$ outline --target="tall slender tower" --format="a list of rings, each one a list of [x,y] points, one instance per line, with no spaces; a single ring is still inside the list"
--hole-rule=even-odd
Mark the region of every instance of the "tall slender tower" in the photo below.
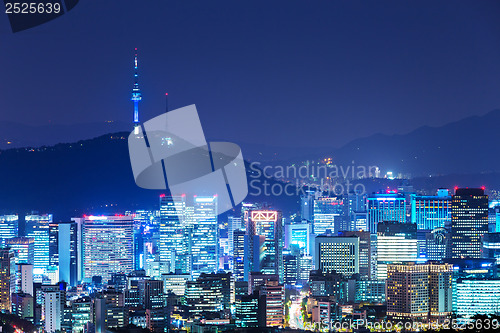
[[[131,99],[134,103],[134,134],[138,134],[139,128],[138,130],[139,124],[139,114],[138,105],[140,100],[141,102],[142,98],[142,94],[141,94],[138,82],[138,63],[137,48],[135,48],[134,69],[135,70],[134,77],[134,84],[132,92]]]

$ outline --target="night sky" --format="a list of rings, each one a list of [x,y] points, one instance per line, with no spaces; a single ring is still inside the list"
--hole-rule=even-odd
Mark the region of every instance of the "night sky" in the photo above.
[[[164,93],[169,92],[171,109],[196,103],[208,139],[222,139],[238,143],[263,143],[279,146],[339,146],[353,139],[377,133],[406,133],[423,125],[438,126],[473,115],[482,115],[500,106],[500,1],[345,1],[323,0],[179,1],[82,0],[72,11],[49,23],[23,32],[12,34],[5,14],[0,13],[0,98],[1,120],[33,125],[102,122],[108,120],[132,123],[133,105],[129,100],[133,82],[133,49],[139,48],[140,81],[143,97],[140,114],[142,121],[164,112]]]

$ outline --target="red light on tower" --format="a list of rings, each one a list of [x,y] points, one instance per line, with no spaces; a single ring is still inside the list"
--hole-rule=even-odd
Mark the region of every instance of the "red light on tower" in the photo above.
[[[160,194],[160,198],[166,197],[165,196],[165,194]]]

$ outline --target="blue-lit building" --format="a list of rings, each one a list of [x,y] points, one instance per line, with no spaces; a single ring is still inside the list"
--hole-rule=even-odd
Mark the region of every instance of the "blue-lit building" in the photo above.
[[[0,218],[0,245],[4,245],[6,240],[12,238],[17,237],[18,235],[18,225],[19,221],[18,215],[1,215]]]
[[[247,251],[245,256],[249,263],[248,272],[255,272],[260,271],[264,274],[274,274],[279,276],[280,284],[283,280],[283,250],[284,244],[282,215],[281,211],[273,210],[252,210],[249,212],[248,223],[246,227],[248,242]]]
[[[314,214],[313,233],[317,235],[324,234],[328,229],[335,233],[339,231],[348,229],[348,205],[346,201],[343,197],[339,196],[337,197],[320,197],[314,200]]]
[[[285,225],[285,248],[290,248],[290,246],[295,245],[305,254],[309,254],[313,252],[313,248],[312,240],[313,238],[311,224],[309,223],[300,223],[298,224],[289,224]]]
[[[377,233],[377,224],[386,221],[390,221],[402,223],[406,223],[406,201],[404,195],[397,193],[392,192],[388,193],[380,193],[369,195],[367,199],[367,224],[370,232],[373,234]]]
[[[186,252],[185,225],[186,221],[186,201],[184,196],[174,196],[176,197],[162,195],[160,198],[160,215],[159,242],[158,249],[161,268],[160,269],[161,273],[175,272],[176,266],[176,262],[180,264],[181,260],[178,259]],[[183,272],[188,272],[189,268],[184,266]]]
[[[497,265],[500,264],[500,233],[488,233],[483,236],[482,241],[482,254],[483,258],[488,258],[497,260],[496,261]]]
[[[49,247],[50,243],[50,233],[49,226],[52,222],[52,214],[36,215],[25,215],[26,229],[26,235],[30,238],[34,239],[34,275],[46,274],[50,261],[50,251]]]
[[[417,225],[418,230],[432,230],[438,228],[448,227],[451,222],[451,197],[447,189],[439,189],[436,196],[431,196],[411,195],[411,222]]]
[[[192,276],[194,280],[202,273],[208,274],[217,272],[218,268],[218,262],[219,236],[217,212],[217,196],[196,196],[194,199],[194,205],[192,230],[190,246],[191,250],[192,266]]]
[[[481,258],[481,239],[488,231],[488,196],[484,194],[484,188],[458,188],[452,198],[452,212],[451,235],[451,258]]]
[[[459,318],[470,318],[477,314],[481,314],[485,315],[490,314],[496,314],[500,313],[500,279],[458,279],[456,282],[455,293],[456,291],[456,302],[454,305],[454,311]]]

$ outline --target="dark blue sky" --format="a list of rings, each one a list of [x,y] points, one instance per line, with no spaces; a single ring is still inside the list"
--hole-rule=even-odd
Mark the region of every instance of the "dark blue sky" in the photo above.
[[[171,108],[196,103],[208,138],[237,142],[266,143],[272,145],[337,146],[353,139],[380,132],[390,134],[407,132],[423,125],[437,126],[472,115],[480,115],[500,106],[500,1],[335,1],[255,0],[247,1],[85,0],[67,14],[45,25],[15,34],[11,33],[5,14],[0,14],[1,120],[40,125],[50,122],[65,124],[109,121],[132,122],[132,104],[129,99],[133,81],[133,49],[138,46],[140,54],[140,83],[144,98],[141,108],[141,119],[146,120],[164,111],[164,92],[169,91]]]

